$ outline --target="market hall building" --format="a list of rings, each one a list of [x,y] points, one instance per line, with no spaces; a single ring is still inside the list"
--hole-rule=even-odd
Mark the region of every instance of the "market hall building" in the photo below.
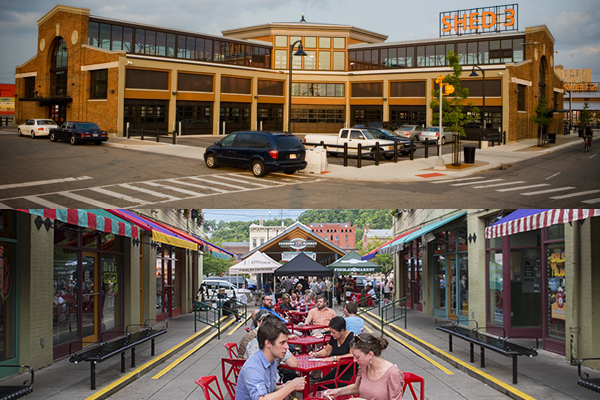
[[[440,13],[440,37],[429,40],[386,42],[387,36],[353,26],[307,22],[304,17],[296,23],[271,23],[223,31],[221,36],[160,27],[90,15],[89,9],[58,5],[39,19],[37,47],[31,59],[16,69],[16,112],[17,124],[28,118],[51,118],[60,124],[66,120],[88,120],[117,135],[124,136],[126,128],[166,131],[178,130],[183,135],[230,133],[237,130],[287,130],[289,118],[293,132],[337,132],[339,128],[376,121],[390,121],[400,124],[431,125],[432,111],[428,106],[438,76],[451,73],[446,56],[451,50],[462,56],[462,86],[470,90],[468,101],[484,112],[487,129],[507,132],[507,140],[512,141],[537,137],[538,131],[531,118],[540,98],[546,98],[551,108],[563,109],[563,83],[554,71],[554,38],[545,26],[526,27],[523,32],[518,30],[518,5],[510,5]],[[555,112],[547,132],[561,132],[564,115]],[[307,55],[290,57],[299,47],[300,43]],[[290,74],[292,77],[290,114],[288,107]]]

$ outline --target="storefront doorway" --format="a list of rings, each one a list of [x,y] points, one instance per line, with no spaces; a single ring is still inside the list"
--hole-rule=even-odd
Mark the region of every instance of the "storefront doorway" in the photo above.
[[[98,255],[94,253],[84,253],[82,255],[82,310],[81,314],[82,330],[82,337],[84,342],[92,343],[98,341],[98,320],[99,300],[100,292],[98,260]]]
[[[182,250],[168,246],[163,246],[158,248],[156,270],[156,312],[158,320],[163,320],[181,314],[181,295],[180,286],[181,278],[180,274],[181,268],[181,257],[178,253]]]
[[[417,243],[417,241],[412,241],[404,250],[404,258],[405,272],[407,279],[407,290],[406,294],[407,300],[407,307],[421,311],[422,311],[422,254],[420,246]]]

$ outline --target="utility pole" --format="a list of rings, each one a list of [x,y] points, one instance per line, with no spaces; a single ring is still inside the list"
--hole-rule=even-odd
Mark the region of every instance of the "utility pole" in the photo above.
[[[446,168],[445,163],[442,156],[442,148],[441,141],[443,133],[442,119],[442,95],[449,95],[454,92],[454,88],[452,85],[443,83],[444,76],[440,76],[435,82],[438,83],[440,92],[439,105],[439,128],[438,145],[438,149],[439,156],[434,167],[435,170],[445,170]],[[446,93],[444,93],[444,86],[446,89]]]

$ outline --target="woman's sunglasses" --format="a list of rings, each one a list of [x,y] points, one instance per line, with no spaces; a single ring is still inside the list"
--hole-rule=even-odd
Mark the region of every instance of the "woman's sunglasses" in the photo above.
[[[354,342],[357,344],[361,343],[365,343],[369,344],[370,343],[369,341],[365,339],[360,337],[359,335],[355,335],[354,338]]]

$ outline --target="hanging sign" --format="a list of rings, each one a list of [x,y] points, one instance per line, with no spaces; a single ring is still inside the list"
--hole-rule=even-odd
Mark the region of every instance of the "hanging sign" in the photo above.
[[[459,35],[489,33],[496,33],[500,32],[518,30],[518,4],[510,4],[508,5],[496,6],[441,12],[440,15],[440,37]]]

